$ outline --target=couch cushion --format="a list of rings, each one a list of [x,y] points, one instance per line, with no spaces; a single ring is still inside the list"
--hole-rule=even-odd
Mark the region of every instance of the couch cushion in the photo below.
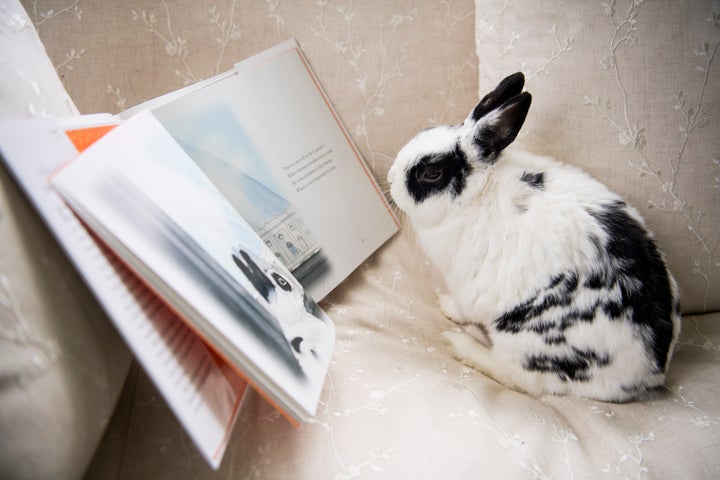
[[[523,70],[527,79],[527,90],[533,94],[533,104],[517,145],[533,152],[554,157],[583,168],[625,197],[646,218],[681,287],[683,312],[714,311],[720,309],[720,117],[720,68],[717,51],[720,38],[718,2],[634,1],[585,2],[555,1],[514,3],[477,0],[477,49],[480,62],[480,93],[491,90],[504,75]]]

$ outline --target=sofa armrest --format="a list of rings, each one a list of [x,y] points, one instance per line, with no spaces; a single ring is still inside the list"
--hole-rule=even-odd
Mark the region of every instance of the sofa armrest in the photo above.
[[[4,440],[0,452],[0,478],[76,478],[82,475],[110,419],[129,367],[131,358],[123,343],[79,276],[6,169],[0,167],[0,379],[0,437]],[[13,0],[2,3],[0,21],[0,118],[35,116],[65,116],[77,114],[77,110],[63,88],[30,20],[20,4]]]

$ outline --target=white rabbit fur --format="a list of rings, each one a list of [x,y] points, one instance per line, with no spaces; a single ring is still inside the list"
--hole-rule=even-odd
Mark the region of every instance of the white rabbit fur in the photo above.
[[[434,127],[420,133],[401,149],[388,175],[393,200],[407,215],[424,250],[443,274],[449,294],[440,296],[441,310],[462,328],[443,335],[459,359],[508,386],[533,394],[569,394],[609,401],[629,401],[661,388],[680,328],[678,290],[638,212],[585,172],[550,158],[519,151],[501,151],[516,137],[530,105],[530,95],[520,92],[525,79],[519,73],[507,78],[480,103],[461,126]],[[639,245],[648,251],[638,253],[637,272],[632,271],[635,252],[624,251]],[[612,238],[626,228],[632,240]],[[648,287],[668,296],[667,302],[653,296]],[[444,169],[441,174],[453,177],[438,180],[434,164]],[[650,314],[644,310],[646,302],[654,309]]]

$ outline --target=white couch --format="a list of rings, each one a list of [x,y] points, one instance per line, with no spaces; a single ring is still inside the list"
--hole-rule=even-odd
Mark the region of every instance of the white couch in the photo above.
[[[697,2],[609,0],[602,2],[476,0],[360,2],[343,1],[265,2],[220,1],[214,6],[188,0],[106,2],[57,1],[23,2],[62,83],[80,112],[117,111],[230,67],[232,63],[292,36],[298,40],[377,177],[382,180],[397,149],[418,130],[434,124],[460,122],[483,94],[509,73],[524,70],[534,103],[515,147],[549,155],[582,167],[620,193],[644,215],[682,288],[683,328],[662,397],[642,403],[612,404],[567,397],[532,397],[509,390],[451,358],[439,334],[452,327],[434,303],[441,281],[405,229],[321,303],[337,324],[337,343],[316,421],[295,429],[256,394],[245,404],[219,472],[207,467],[146,376],[130,357],[5,170],[1,170],[0,225],[1,368],[7,374],[0,386],[0,477],[5,478],[269,478],[677,478],[710,479],[720,475],[720,251],[720,67],[718,63],[720,3]],[[18,16],[3,25],[3,51],[23,51],[1,63],[3,115],[67,114],[72,110],[54,75],[41,60],[26,69],[29,59],[43,56]],[[14,1],[0,7],[14,13]],[[22,93],[32,100],[14,103]]]

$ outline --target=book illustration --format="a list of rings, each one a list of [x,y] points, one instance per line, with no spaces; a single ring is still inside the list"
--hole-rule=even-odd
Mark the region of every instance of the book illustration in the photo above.
[[[317,370],[317,359],[321,353],[322,341],[326,334],[327,327],[325,314],[292,276],[284,275],[277,266],[277,262],[264,269],[260,267],[246,251],[238,248],[232,253],[233,260],[264,300],[265,305],[271,313],[279,322],[286,339],[291,345],[293,353],[304,372],[313,372]]]
[[[319,276],[327,267],[327,262],[318,243],[303,221],[298,211],[288,200],[268,167],[268,162],[260,155],[240,121],[227,106],[217,102],[184,111],[182,115],[163,115],[161,108],[155,113],[165,128],[263,240],[266,244],[300,282],[306,285]]]
[[[107,203],[127,218],[132,219],[133,227],[142,232],[145,242],[151,242],[185,270],[186,277],[192,279],[193,289],[202,289],[265,344],[297,377],[314,376],[322,371],[321,364],[331,331],[327,317],[276,257],[255,235],[249,225],[245,224],[206,180],[199,170],[185,169],[181,175],[176,174],[177,163],[171,169],[154,162],[143,162],[142,175],[116,168],[111,169],[112,174],[97,185],[98,195],[107,196]]]

